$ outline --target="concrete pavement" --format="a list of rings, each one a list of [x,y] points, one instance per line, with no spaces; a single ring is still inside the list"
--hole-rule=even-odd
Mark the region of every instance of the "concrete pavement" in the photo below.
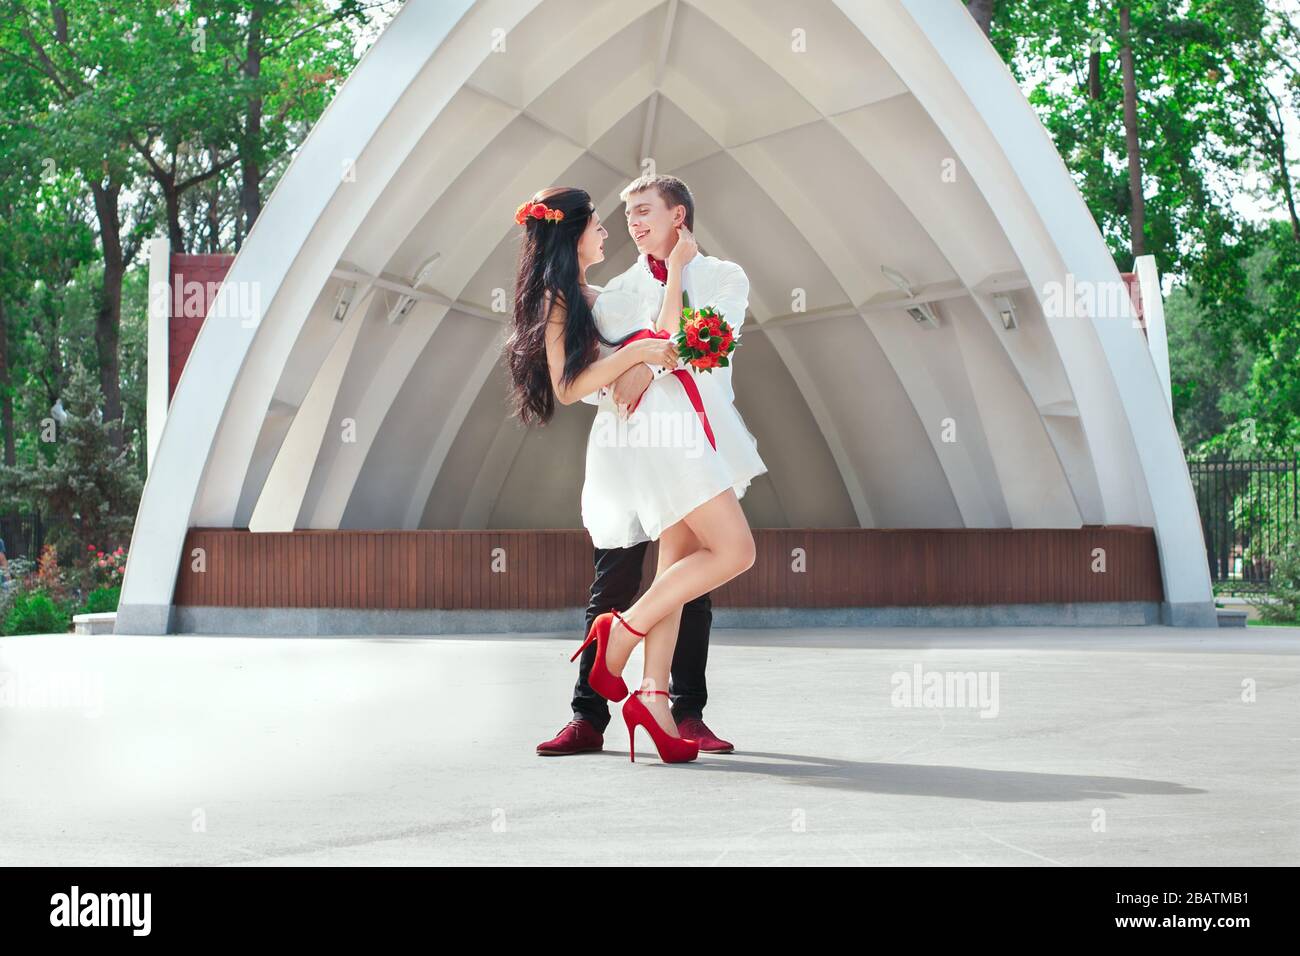
[[[1088,865],[1294,864],[1300,861],[1300,630],[1267,628],[1221,631],[1132,628],[717,630],[711,650],[709,724],[739,747],[735,755],[701,757],[694,765],[662,766],[643,732],[632,765],[616,704],[603,755],[539,758],[533,748],[566,723],[578,635],[479,635],[463,638],[20,637],[0,639],[0,864],[621,864],[985,864]],[[639,653],[628,666],[629,682],[640,673]]]

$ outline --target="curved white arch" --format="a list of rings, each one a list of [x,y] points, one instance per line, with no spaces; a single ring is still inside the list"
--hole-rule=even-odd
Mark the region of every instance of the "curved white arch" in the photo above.
[[[1110,390],[1091,396],[1101,414],[1120,421],[1113,438],[1128,454],[1128,461],[1103,469],[1103,485],[1110,522],[1150,523],[1156,530],[1170,620],[1186,620],[1212,626],[1214,615],[1204,543],[1194,495],[1176,431],[1140,333],[1125,316],[1101,315],[1092,317],[1086,329],[1096,337],[1073,336],[1080,349],[1061,348],[1063,359],[1095,357],[1094,371],[1106,369]],[[1088,210],[1043,127],[988,43],[978,43],[974,24],[924,0],[903,0],[901,5],[950,70],[952,79],[999,144],[998,151],[1015,170],[1014,182],[1031,196],[1053,247],[1068,267],[1057,271],[1058,282],[1068,273],[1079,279],[1113,283],[1121,280]],[[894,63],[921,102],[939,94],[932,86],[938,75],[923,76]],[[1081,413],[1088,409],[1089,376],[1081,369],[1069,369]],[[865,17],[861,6],[835,0],[862,28]],[[1102,458],[1101,442],[1092,442],[1093,455]],[[1016,247],[1023,261],[1030,250]]]
[[[790,428],[808,424],[795,452],[767,439],[772,496],[752,503],[776,524],[795,514],[863,526],[1059,526],[1131,523],[1155,527],[1173,619],[1213,619],[1200,525],[1176,434],[1140,334],[1119,317],[1059,318],[1042,314],[1048,282],[1119,280],[1103,241],[1037,117],[957,0],[809,0],[798,9],[819,64],[790,56],[787,4],[743,0],[410,0],[341,90],[286,172],[235,262],[212,313],[220,317],[252,289],[261,299],[249,322],[209,317],[179,384],[142,500],[117,623],[121,632],[165,633],[185,530],[191,526],[332,527],[368,516],[412,528],[424,521],[435,486],[452,492],[437,512],[461,527],[485,527],[515,483],[506,476],[537,452],[520,434],[493,424],[492,438],[460,443],[471,417],[486,428],[492,411],[483,403],[502,327],[483,299],[508,281],[507,222],[517,198],[562,174],[600,183],[601,209],[646,153],[708,187],[712,216],[696,228],[711,250],[742,262],[751,276],[755,332],[771,341],[764,381],[737,379],[738,405],[765,391],[764,409]],[[862,241],[850,203],[826,203],[821,183],[801,184],[811,158],[782,136],[799,125],[874,183],[870,209],[887,213],[946,320],[938,333],[919,332],[881,291],[879,266],[904,247]],[[908,126],[924,133],[926,156],[944,144],[972,186],[958,193],[951,223],[905,159]],[[414,310],[390,327],[381,300],[435,250],[441,255]],[[764,221],[781,256],[773,257],[733,202],[743,193],[785,212]],[[1022,327],[1008,334],[994,316],[990,294],[1007,288],[1016,300]],[[347,323],[331,317],[341,269],[359,283]],[[932,419],[955,409],[967,444],[938,442]],[[773,308],[793,286],[806,286],[814,306],[804,315]],[[331,434],[343,417],[355,420],[357,441],[343,444]],[[476,354],[469,361],[439,353],[471,343]],[[439,381],[413,382],[416,369],[441,368]],[[377,483],[378,449],[396,460]],[[421,422],[412,442],[392,430]],[[512,54],[492,52],[502,30]],[[872,404],[860,412],[845,403],[860,396]]]

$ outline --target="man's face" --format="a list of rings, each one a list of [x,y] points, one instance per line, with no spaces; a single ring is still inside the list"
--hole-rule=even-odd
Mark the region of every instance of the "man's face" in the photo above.
[[[666,259],[677,240],[677,228],[684,224],[686,210],[684,206],[668,207],[656,188],[628,195],[626,209],[628,230],[640,254],[651,254],[657,259]]]

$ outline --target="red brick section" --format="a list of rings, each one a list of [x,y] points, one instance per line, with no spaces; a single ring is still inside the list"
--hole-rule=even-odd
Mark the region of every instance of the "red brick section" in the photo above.
[[[168,305],[169,318],[168,398],[169,404],[181,374],[220,284],[224,279],[234,258],[231,254],[171,254],[170,261],[171,295]]]
[[[585,530],[310,530],[252,533],[246,529],[190,528],[178,573],[175,604],[191,606],[285,607],[396,609],[528,609],[585,606],[593,576],[593,549]],[[1147,527],[1099,526],[1076,529],[889,530],[885,529],[755,529],[756,563],[750,570],[712,593],[718,607],[868,607],[1160,601],[1163,593],[1154,532]],[[657,560],[657,543],[647,549],[642,587],[652,582]],[[195,548],[203,549],[205,570],[193,571]]]
[[[1127,286],[1129,296],[1135,307],[1137,319],[1140,323],[1144,336],[1148,335],[1145,319],[1139,279],[1136,272],[1123,272],[1119,274]]]

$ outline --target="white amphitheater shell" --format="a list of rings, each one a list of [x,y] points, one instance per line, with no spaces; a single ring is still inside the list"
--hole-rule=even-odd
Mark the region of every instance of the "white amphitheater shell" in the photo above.
[[[586,187],[612,231],[599,281],[633,261],[617,194],[647,159],[693,186],[701,246],[745,266],[753,287],[735,379],[737,403],[769,467],[743,502],[754,527],[1029,528],[1134,525],[1156,529],[1169,624],[1215,624],[1202,532],[1182,451],[1145,339],[1116,297],[1098,293],[1082,315],[1072,291],[1122,289],[1120,276],[1064,164],[1004,65],[957,0],[408,0],[342,88],[283,177],[235,261],[178,384],[137,517],[116,632],[167,633],[186,528],[581,528],[578,503],[590,406],[569,406],[544,430],[524,430],[506,419],[499,352],[516,251],[515,207],[536,189],[557,183]],[[929,302],[939,324],[914,321],[904,306]],[[915,291],[909,301],[881,268],[904,274]],[[1015,328],[1000,319],[1001,295],[1014,305]]]

